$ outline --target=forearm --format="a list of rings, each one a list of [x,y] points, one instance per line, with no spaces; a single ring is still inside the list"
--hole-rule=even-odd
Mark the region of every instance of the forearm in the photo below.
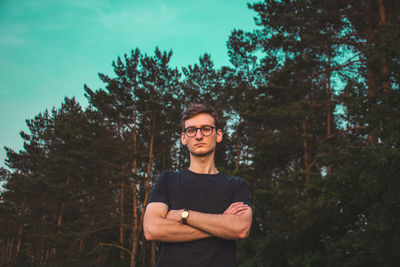
[[[188,219],[188,224],[193,227],[199,229],[212,235],[218,237],[225,239],[241,239],[247,237],[249,233],[251,224],[251,209],[245,214],[208,214],[194,211],[190,211],[190,215]]]
[[[185,225],[180,222],[164,218],[157,218],[152,221],[152,223],[147,225],[144,230],[146,239],[149,240],[154,240],[164,242],[187,242],[206,238],[212,235],[188,225]]]
[[[183,210],[168,210],[168,206],[163,203],[151,203],[147,206],[144,218],[144,232],[146,240],[155,240],[165,242],[185,242],[197,240],[213,236],[225,239],[239,239],[247,237],[249,233],[252,220],[252,211],[250,207],[240,202],[231,204],[223,214],[210,214],[194,211],[189,211],[189,216],[187,220],[188,225],[181,223]]]

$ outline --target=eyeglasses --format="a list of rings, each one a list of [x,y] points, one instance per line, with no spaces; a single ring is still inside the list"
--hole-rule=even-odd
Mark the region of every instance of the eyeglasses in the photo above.
[[[184,129],[184,133],[189,137],[193,137],[197,135],[197,131],[200,130],[202,135],[205,136],[209,136],[213,133],[213,129],[216,129],[216,127],[210,126],[204,126],[199,128],[193,127],[188,127]]]

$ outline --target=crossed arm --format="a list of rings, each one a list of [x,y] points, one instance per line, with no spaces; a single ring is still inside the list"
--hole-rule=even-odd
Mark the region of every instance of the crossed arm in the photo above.
[[[197,240],[213,236],[225,239],[239,239],[247,237],[250,231],[252,220],[252,209],[247,205],[241,202],[232,203],[223,214],[210,214],[193,211],[189,211],[189,216],[187,220],[187,225],[181,223],[181,214],[183,210],[172,210],[168,211],[168,206],[160,202],[148,203],[144,217],[144,235],[147,240],[155,240],[165,242],[185,242]]]

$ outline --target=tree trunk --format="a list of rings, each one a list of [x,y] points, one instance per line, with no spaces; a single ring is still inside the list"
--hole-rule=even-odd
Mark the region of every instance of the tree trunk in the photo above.
[[[8,261],[11,261],[12,259],[12,254],[14,242],[14,238],[13,236],[8,244],[7,253],[7,257]]]
[[[155,136],[155,122],[156,121],[152,120],[152,128],[150,140],[149,151],[149,159],[147,169],[147,177],[145,183],[145,193],[143,202],[143,206],[141,212],[141,213],[138,230],[138,236],[142,235],[141,234],[142,229],[143,225],[143,221],[145,210],[148,200],[150,188],[151,173],[151,169],[153,156],[154,134]],[[146,247],[143,241],[142,250],[142,257],[146,250]],[[144,264],[144,262],[141,263]],[[145,259],[144,257],[143,260]]]
[[[83,239],[80,239],[79,242],[79,252],[81,253],[83,250]]]
[[[45,238],[42,238],[39,243],[39,246],[35,248],[34,245],[32,249],[34,252],[36,249],[35,261],[37,262],[41,262],[43,261],[42,257],[44,252],[45,247],[44,249],[45,244],[44,239]]]
[[[236,161],[235,170],[239,170],[240,157],[241,149],[241,137],[238,131],[237,144],[237,148]]]
[[[157,242],[153,241],[151,243],[151,249],[150,262],[150,266],[155,266],[156,264],[156,243]]]
[[[60,227],[62,226],[63,213],[64,211],[65,201],[63,201],[61,205],[61,206],[57,222],[57,226]],[[66,180],[66,185],[69,185],[70,183],[70,177],[68,176]]]
[[[21,241],[23,230],[23,225],[21,222],[18,233],[18,237],[16,249],[16,258],[17,258],[20,252],[21,246]]]
[[[16,259],[17,259],[21,249],[21,242],[23,230],[23,222],[22,220],[19,227],[18,236],[16,250]],[[24,209],[25,205],[25,198],[22,203],[22,209]]]
[[[65,200],[62,201],[58,217],[57,222],[58,229],[57,232],[59,232],[62,225],[63,216],[65,204]],[[51,250],[51,255],[54,256],[56,255],[56,249],[54,246]],[[70,183],[70,177],[68,176],[66,180],[66,185],[68,186]],[[45,261],[47,261],[49,257],[48,252],[49,252],[47,249],[46,258],[45,256]]]
[[[48,261],[50,257],[50,250],[48,249],[46,249],[46,253],[45,255],[44,262],[43,262],[46,266],[46,264]],[[56,250],[54,247],[51,251],[52,255],[55,255]]]
[[[133,222],[131,234],[132,241],[131,250],[130,267],[136,267],[136,260],[138,240],[139,236],[138,235],[138,218],[137,207],[138,203],[137,192],[137,131],[136,108],[136,98],[135,98],[133,115],[134,119],[133,136],[133,154],[134,152],[133,169],[134,169],[133,174],[132,185],[131,185],[133,197],[132,203],[133,215]]]
[[[147,266],[146,263],[146,259],[147,245],[147,241],[143,238],[142,248],[141,253],[141,267],[143,267]]]
[[[138,233],[140,236],[141,232],[143,223],[144,214],[148,199],[150,190],[151,170],[153,155],[154,136],[155,134],[155,122],[153,119],[152,124],[152,128],[150,140],[149,151],[149,159],[147,169],[147,177],[145,183],[145,193],[143,202],[143,206],[141,212],[141,217],[140,217]]]
[[[382,51],[381,59],[381,63],[382,83],[383,92],[384,96],[384,100],[385,102],[389,100],[391,95],[390,83],[389,81],[390,75],[389,68],[387,64],[388,59],[386,51]],[[386,25],[386,14],[384,2],[383,0],[379,0],[379,26],[383,26]],[[385,124],[388,124],[390,120],[390,115],[385,116]]]
[[[332,122],[332,97],[331,78],[332,72],[331,70],[329,71],[328,76],[328,83],[327,81],[328,89],[328,95],[327,114],[327,131],[326,135],[328,138],[331,134],[332,130],[331,126]],[[327,168],[327,174],[331,173],[332,171],[332,165],[329,165]],[[331,69],[331,58],[330,55],[328,60],[329,68],[330,69]]]
[[[389,94],[390,92],[389,73],[389,69],[387,65],[387,55],[385,51],[382,51],[381,64],[381,69],[383,76],[383,80],[382,87],[385,94]],[[386,25],[386,16],[385,7],[383,1],[384,0],[379,0],[379,26],[383,26]]]
[[[302,134],[303,139],[304,157],[305,170],[304,172],[306,175],[306,183],[309,183],[311,176],[311,171],[310,154],[309,145],[307,135],[306,121],[304,117],[302,124],[303,133]]]
[[[124,246],[124,235],[125,231],[124,227],[125,221],[124,203],[125,199],[125,183],[126,167],[124,163],[122,166],[122,178],[120,192],[120,227],[119,232],[120,236],[120,245],[123,246]],[[124,259],[124,255],[125,255],[123,250],[120,250],[120,258],[122,262]]]
[[[371,66],[373,63],[371,58],[367,58],[367,73],[368,95],[368,105],[369,109],[368,112],[371,113],[375,110],[376,103],[377,89],[377,82],[376,75],[373,70]],[[373,15],[369,14],[368,20],[366,24],[366,41],[368,47],[373,47],[373,43],[374,27],[374,20]],[[368,139],[371,143],[376,144],[378,139],[375,133],[371,132],[376,125],[373,125],[369,131],[368,135]],[[372,7],[370,12],[372,13]]]

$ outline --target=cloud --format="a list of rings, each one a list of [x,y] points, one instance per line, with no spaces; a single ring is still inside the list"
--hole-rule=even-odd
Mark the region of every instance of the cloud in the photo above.
[[[9,88],[5,88],[3,87],[1,88],[0,89],[0,95],[4,95],[3,96],[8,94],[11,90]]]
[[[0,36],[0,45],[5,46],[22,46],[24,43],[24,39],[20,36],[14,34],[8,33],[1,33]]]
[[[56,1],[50,0],[28,0],[21,12],[22,5],[16,3],[11,5],[6,12],[10,20],[0,19],[4,22],[3,30],[0,29],[0,44],[22,46],[27,39],[34,40],[39,36],[51,37],[55,33],[65,33],[68,38],[75,36],[82,40],[96,40],[100,34],[104,40],[115,42],[119,39],[127,40],[132,43],[140,43],[145,40],[155,39],[160,40],[177,38],[181,40],[189,36],[197,35],[213,25],[211,20],[201,20],[208,14],[215,12],[211,2],[207,0],[200,1],[174,0],[150,0],[146,1],[136,0],[121,0],[117,1],[105,0],[60,0]],[[13,24],[19,23],[25,25],[26,30],[9,30],[10,26],[14,28]]]
[[[0,45],[5,46],[15,46],[20,47],[24,45],[26,43],[27,39],[27,32],[29,31],[28,27],[25,26],[20,24],[16,24],[14,25],[3,25],[0,29]]]
[[[127,33],[132,33],[136,31],[141,31],[156,32],[160,34],[170,33],[173,29],[173,26],[177,27],[179,20],[179,9],[167,5],[161,1],[144,1],[140,3],[134,1],[121,8],[115,9],[113,10],[96,8],[97,15],[96,18],[108,31],[117,31]]]

